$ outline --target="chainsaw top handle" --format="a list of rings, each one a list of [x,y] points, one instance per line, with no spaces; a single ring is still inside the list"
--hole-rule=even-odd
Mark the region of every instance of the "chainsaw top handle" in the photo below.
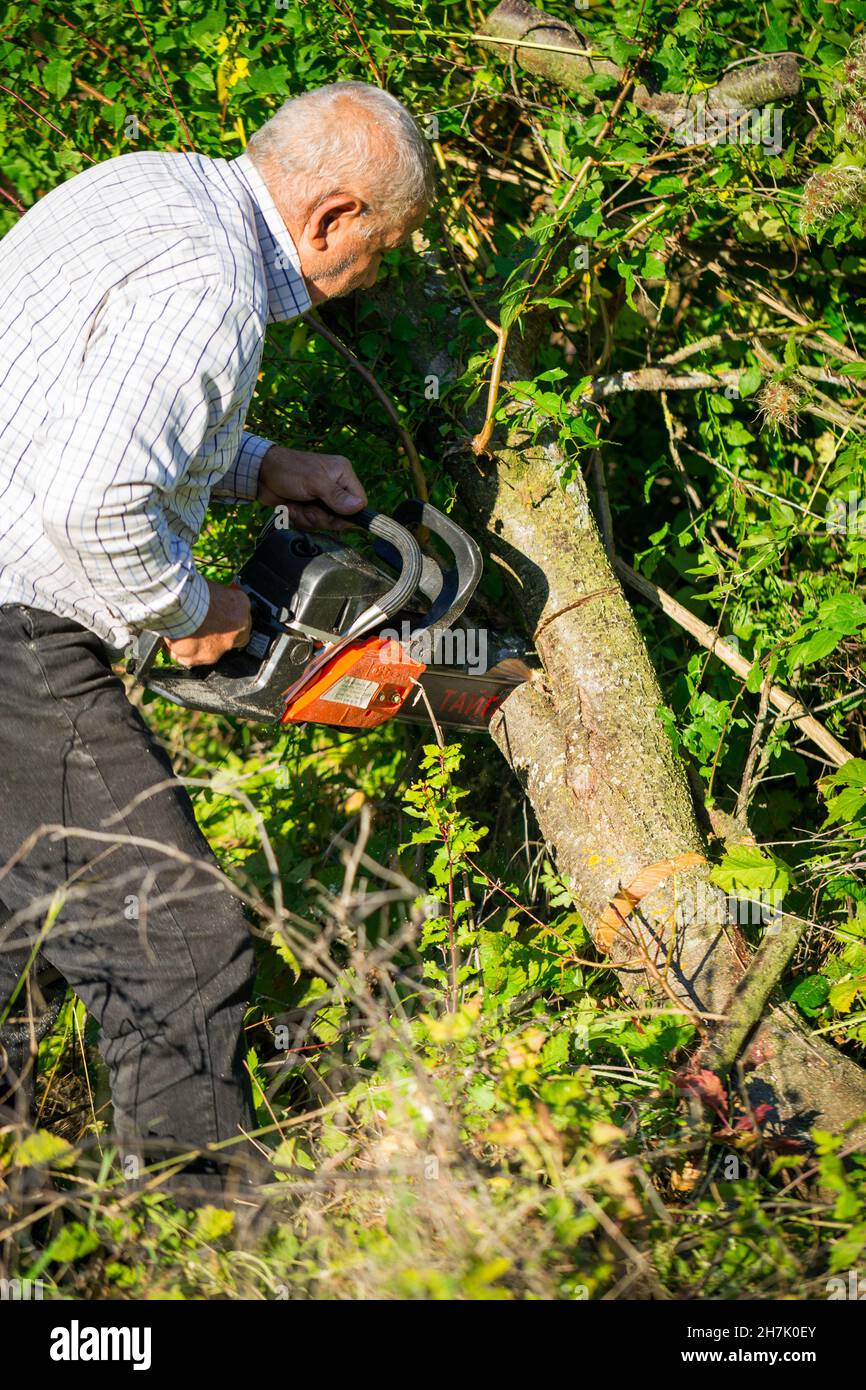
[[[419,588],[431,605],[422,623],[415,627],[415,635],[434,629],[447,629],[462,615],[481,577],[483,565],[482,555],[476,542],[452,520],[429,503],[412,497],[401,503],[395,511],[393,520],[403,527],[423,527],[443,541],[451,553],[452,564],[444,570],[431,558],[423,556],[423,568]],[[399,562],[399,553],[390,547],[390,538],[382,536],[374,545],[375,552],[394,569]]]

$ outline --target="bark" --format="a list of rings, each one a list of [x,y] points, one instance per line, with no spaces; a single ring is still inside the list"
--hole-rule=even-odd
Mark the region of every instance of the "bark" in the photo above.
[[[564,461],[551,437],[531,435],[517,422],[497,427],[486,458],[473,454],[468,438],[480,427],[482,413],[477,406],[466,413],[467,447],[452,462],[461,495],[493,560],[503,567],[524,626],[534,636],[544,675],[521,686],[507,699],[490,732],[525,788],[542,833],[587,925],[595,932],[615,896],[661,860],[705,852],[685,771],[671,744],[659,711],[663,698],[636,620],[607,558],[580,475],[564,489],[557,478]],[[639,1004],[671,997],[696,1014],[725,1015],[749,957],[738,930],[726,922],[726,896],[709,881],[709,866],[704,864],[663,879],[623,921],[610,950],[626,995]],[[807,1038],[792,1011],[777,1006],[769,1012],[750,1044],[747,1087],[750,1103],[771,1103],[784,1129],[803,1134],[813,1123],[835,1132],[866,1118],[866,1072],[821,1040]],[[452,356],[454,308],[446,278],[430,254],[424,281],[374,292],[384,319],[409,313],[419,335],[408,347],[419,373],[454,381],[463,368]],[[512,339],[502,379],[532,377],[532,343]]]
[[[477,29],[478,41],[508,61],[513,53],[516,61],[523,69],[573,90],[580,90],[587,77],[598,72],[619,79],[622,70],[610,61],[586,56],[585,50],[591,50],[591,33],[578,32],[570,25],[521,0],[502,0]],[[796,58],[788,54],[756,64],[731,70],[717,85],[700,94],[653,93],[644,85],[636,85],[632,94],[635,104],[667,128],[676,128],[702,108],[709,114],[738,114],[797,96],[801,86]],[[521,38],[538,47],[513,46]],[[511,41],[506,47],[489,41],[495,38]]]
[[[715,1028],[708,1043],[701,1053],[700,1064],[723,1076],[733,1067],[750,1033],[762,1017],[775,988],[781,980],[808,925],[808,920],[782,914],[765,933],[760,944],[735,989],[729,1002],[727,1018]]]

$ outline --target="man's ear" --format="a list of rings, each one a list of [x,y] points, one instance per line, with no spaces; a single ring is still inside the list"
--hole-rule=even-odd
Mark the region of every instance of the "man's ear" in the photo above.
[[[348,193],[340,193],[331,195],[322,201],[309,215],[307,226],[310,242],[320,250],[324,250],[335,240],[352,228],[356,219],[363,212],[365,205],[358,196]]]

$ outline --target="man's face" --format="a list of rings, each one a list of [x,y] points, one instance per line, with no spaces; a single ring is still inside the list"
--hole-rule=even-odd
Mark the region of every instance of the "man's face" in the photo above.
[[[385,228],[376,227],[368,238],[360,233],[364,222],[359,201],[340,195],[334,199],[334,208],[317,209],[296,239],[303,274],[313,303],[347,295],[356,289],[371,288],[375,283],[384,253],[406,242],[413,231],[421,227],[428,213],[427,206],[415,208],[402,223]]]

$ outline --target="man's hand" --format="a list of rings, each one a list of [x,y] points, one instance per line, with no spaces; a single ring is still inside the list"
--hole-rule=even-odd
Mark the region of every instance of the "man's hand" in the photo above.
[[[274,444],[263,457],[259,478],[258,500],[269,506],[287,505],[290,525],[307,530],[322,529],[343,530],[346,524],[334,518],[331,511],[348,516],[362,508],[368,498],[349,461],[341,456],[293,450]],[[317,504],[323,502],[330,512]]]
[[[212,664],[228,650],[245,646],[251,635],[251,613],[249,597],[242,589],[223,585],[207,580],[210,593],[210,605],[204,621],[194,633],[187,637],[176,639],[165,639],[165,644],[173,659],[183,667]]]

